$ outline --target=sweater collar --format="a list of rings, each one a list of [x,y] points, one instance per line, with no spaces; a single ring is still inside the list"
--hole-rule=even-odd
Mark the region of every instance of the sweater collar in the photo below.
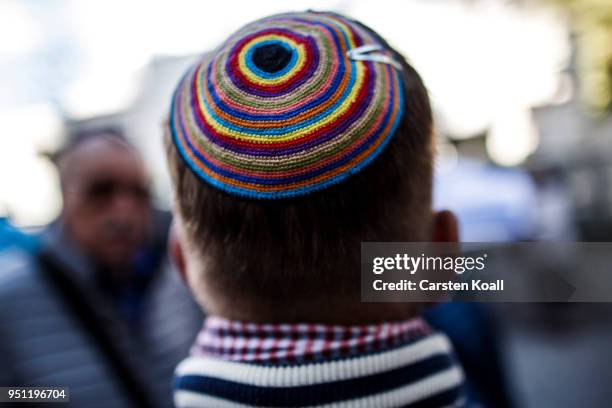
[[[341,326],[290,324],[275,325],[237,322],[212,317],[207,319],[189,358],[185,359],[176,369],[174,381],[174,398],[177,407],[211,406],[243,408],[247,406],[282,407],[314,406],[329,407],[403,406],[418,407],[463,406],[463,373],[453,354],[452,347],[447,337],[440,333],[431,333],[429,328],[421,319],[364,326]]]

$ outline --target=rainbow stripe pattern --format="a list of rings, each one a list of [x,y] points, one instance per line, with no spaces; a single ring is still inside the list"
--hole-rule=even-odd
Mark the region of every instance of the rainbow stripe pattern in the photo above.
[[[403,88],[399,70],[389,64],[349,59],[347,51],[368,44],[379,44],[376,38],[361,26],[337,14],[305,12],[276,15],[248,24],[187,72],[177,87],[172,102],[170,124],[173,140],[182,158],[193,172],[210,185],[232,194],[253,199],[278,199],[304,195],[341,182],[366,166],[382,151],[395,132],[403,112]]]

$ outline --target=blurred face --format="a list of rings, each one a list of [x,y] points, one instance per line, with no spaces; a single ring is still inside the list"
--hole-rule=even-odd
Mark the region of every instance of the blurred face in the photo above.
[[[150,222],[150,203],[147,177],[142,160],[134,149],[120,141],[110,138],[99,137],[84,142],[62,158],[60,165],[64,205],[63,216],[67,231],[75,242],[99,263],[108,266],[114,267],[127,264],[146,239]]]

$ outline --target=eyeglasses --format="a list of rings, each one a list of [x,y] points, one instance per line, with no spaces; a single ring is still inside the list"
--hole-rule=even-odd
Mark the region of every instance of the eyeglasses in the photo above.
[[[104,202],[109,200],[119,194],[125,194],[139,201],[148,201],[150,198],[150,191],[148,186],[135,183],[128,183],[111,179],[103,179],[90,182],[83,190],[86,197],[93,202]]]

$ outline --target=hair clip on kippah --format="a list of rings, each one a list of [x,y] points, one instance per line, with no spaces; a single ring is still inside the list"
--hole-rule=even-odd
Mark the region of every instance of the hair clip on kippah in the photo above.
[[[347,56],[349,59],[356,60],[376,62],[379,62],[392,65],[399,70],[402,70],[402,67],[400,63],[387,55],[379,53],[373,53],[376,51],[382,51],[383,47],[379,45],[371,44],[367,44],[347,51]]]

